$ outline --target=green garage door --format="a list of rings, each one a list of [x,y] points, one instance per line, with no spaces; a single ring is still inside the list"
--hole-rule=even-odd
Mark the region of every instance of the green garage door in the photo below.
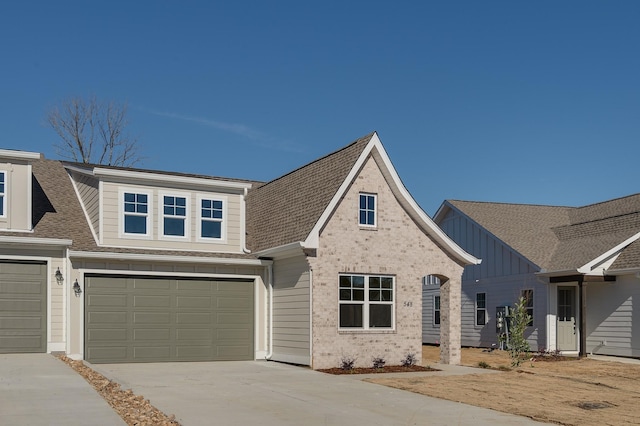
[[[46,352],[47,334],[46,326],[47,320],[46,264],[38,263],[0,262],[0,353],[31,353]]]
[[[105,276],[87,276],[85,280],[85,360],[95,363],[188,361],[245,360],[254,360],[254,282],[247,282],[176,278]]]

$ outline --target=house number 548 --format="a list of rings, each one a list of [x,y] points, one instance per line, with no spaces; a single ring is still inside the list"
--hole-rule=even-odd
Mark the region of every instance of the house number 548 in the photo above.
[[[403,304],[404,307],[412,307],[413,303],[410,301],[405,301]]]

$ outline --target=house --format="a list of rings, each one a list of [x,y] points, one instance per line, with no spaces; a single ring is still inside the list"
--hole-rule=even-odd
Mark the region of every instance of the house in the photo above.
[[[640,314],[634,304],[640,297],[640,193],[625,197],[580,207],[547,206],[447,200],[443,203],[435,216],[435,222],[464,249],[483,260],[481,265],[467,266],[463,275],[462,292],[462,345],[486,347],[498,344],[497,320],[504,306],[512,306],[518,298],[525,297],[527,311],[533,317],[526,334],[532,350],[559,350],[564,353],[585,355],[590,353],[634,357],[640,356]],[[439,289],[426,285],[424,289],[423,342],[432,343],[438,339],[437,317]]]
[[[426,274],[441,278],[443,299],[442,361],[459,363],[460,330],[459,321],[460,281],[464,265],[480,262],[453,242],[418,206],[401,182],[375,131],[324,157],[267,183],[207,176],[46,160],[34,152],[0,150],[0,352],[61,352],[92,363],[241,360],[265,359],[308,365],[316,369],[338,366],[343,358],[356,359],[356,365],[370,365],[372,356],[382,357],[395,365],[409,354],[421,352],[421,280]]]

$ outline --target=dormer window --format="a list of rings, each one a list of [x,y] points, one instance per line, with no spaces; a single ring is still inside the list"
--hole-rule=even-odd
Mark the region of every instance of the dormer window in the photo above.
[[[163,234],[161,235],[172,237],[186,237],[187,202],[187,198],[180,196],[166,195],[162,197],[163,199]]]
[[[6,198],[7,200],[6,193],[6,172],[2,171],[1,173],[0,171],[0,217],[5,217],[6,215]]]
[[[199,237],[205,239],[215,239],[220,240],[224,238],[224,212],[225,202],[221,199],[200,199],[200,222]]]
[[[376,226],[376,200],[377,196],[375,194],[371,194],[361,193],[359,196],[359,226],[374,227]]]
[[[149,195],[145,193],[124,192],[123,198],[124,204],[124,233],[134,235],[148,235],[149,233]]]

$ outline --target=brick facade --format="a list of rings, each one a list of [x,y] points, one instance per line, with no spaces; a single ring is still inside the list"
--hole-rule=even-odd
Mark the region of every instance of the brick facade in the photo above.
[[[313,273],[312,306],[312,357],[314,369],[338,367],[343,357],[355,358],[357,367],[371,366],[373,357],[383,357],[388,365],[397,365],[411,352],[421,359],[422,333],[422,277],[431,274],[438,275],[448,280],[443,286],[442,311],[442,346],[443,362],[459,363],[460,325],[460,283],[463,267],[450,257],[419,228],[396,199],[375,159],[369,157],[322,231],[316,257],[309,258]],[[376,331],[339,331],[338,277],[340,273],[395,275],[395,329]],[[373,230],[358,226],[359,194],[362,192],[377,194],[377,225]],[[448,288],[452,290],[452,296],[446,297]]]

